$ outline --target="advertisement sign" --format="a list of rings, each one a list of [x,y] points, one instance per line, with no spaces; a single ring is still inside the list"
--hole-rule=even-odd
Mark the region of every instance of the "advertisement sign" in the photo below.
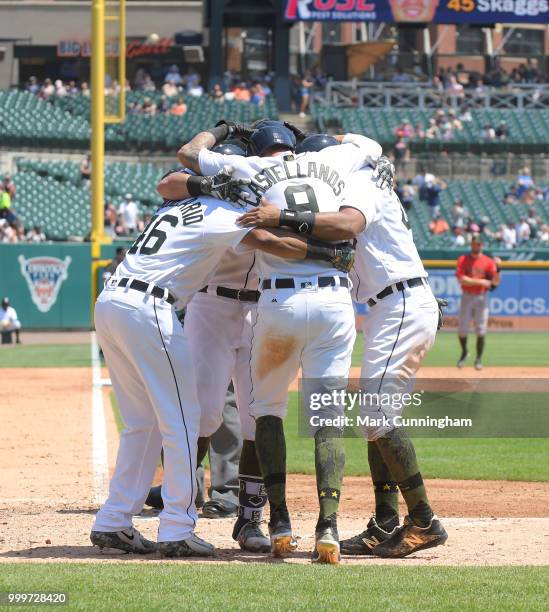
[[[498,288],[489,293],[489,306],[490,312],[489,329],[514,330],[524,330],[549,329],[549,270],[512,270],[504,269],[502,273],[501,282]],[[445,298],[448,302],[448,306],[445,310],[445,329],[453,329],[457,328],[462,289],[453,269],[442,269],[430,268],[428,271],[430,284],[435,296]],[[354,304],[357,317],[357,327],[361,326],[362,317],[367,313],[367,307],[363,304]]]
[[[501,23],[547,23],[549,19],[549,0],[286,0],[284,16],[288,21],[375,21],[380,22],[453,24],[472,23],[482,24]]]
[[[489,293],[489,300],[490,318],[489,327],[496,329],[532,329],[549,328],[549,270],[507,270],[503,269],[501,278],[501,282],[498,288]],[[443,297],[448,300],[448,306],[446,310],[448,326],[452,327],[456,325],[462,291],[454,270],[444,270],[430,269],[429,274],[429,281],[434,293],[438,297]]]
[[[126,57],[129,59],[141,56],[160,55],[168,54],[174,44],[174,38],[161,38],[156,42],[148,45],[146,40],[132,40],[127,42],[126,49]],[[87,40],[82,41],[72,40],[61,40],[57,46],[57,57],[62,58],[71,58],[78,57],[89,58],[91,55],[91,41]],[[106,56],[114,58],[118,57],[118,40],[114,39],[106,41]]]

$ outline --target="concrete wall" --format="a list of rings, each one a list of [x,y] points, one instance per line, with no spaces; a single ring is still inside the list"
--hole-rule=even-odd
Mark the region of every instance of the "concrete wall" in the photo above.
[[[48,3],[27,1],[23,3],[18,0],[0,0],[0,38],[32,38],[32,43],[19,44],[57,45],[60,40],[89,40],[91,35],[91,0],[71,1],[61,1]],[[202,31],[202,1],[147,1],[127,2],[127,36],[145,37],[154,32],[163,37],[172,37],[176,31],[185,30]],[[0,90],[18,82],[17,66],[14,66],[14,73],[10,81],[12,43],[0,42],[0,46],[8,48],[5,60],[0,63]]]

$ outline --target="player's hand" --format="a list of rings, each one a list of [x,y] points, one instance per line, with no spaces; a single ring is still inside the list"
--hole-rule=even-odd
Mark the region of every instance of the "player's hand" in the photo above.
[[[396,172],[394,164],[385,156],[381,156],[378,160],[376,166],[377,179],[376,186],[383,190],[386,186],[390,192],[393,187],[395,174]]]
[[[337,269],[344,272],[349,272],[354,265],[355,257],[355,250],[351,242],[343,242],[333,245],[333,255],[331,259],[332,265]]]
[[[220,172],[213,176],[204,177],[206,180],[202,188],[204,194],[226,201],[237,202],[245,198],[245,193],[242,189],[251,183],[251,179],[237,179],[232,177],[233,169],[231,166],[225,166]]]
[[[237,221],[238,224],[244,227],[279,227],[281,210],[277,207],[271,204],[264,198],[261,199],[260,205],[253,210],[242,215]]]
[[[217,123],[215,127],[226,125],[228,129],[228,134],[227,139],[236,138],[241,138],[245,140],[249,139],[253,133],[254,129],[244,124],[238,123],[231,121],[222,120]]]
[[[444,311],[443,309],[448,306],[448,302],[446,299],[442,298],[436,298],[437,303],[438,307],[438,318],[437,331],[441,329],[444,323]]]
[[[299,143],[303,141],[307,136],[307,134],[305,133],[300,129],[296,126],[289,122],[285,121],[284,120],[283,125],[293,133],[296,139],[296,142]]]
[[[481,283],[481,285],[480,286],[485,288],[490,289],[492,285],[492,280],[490,279],[480,279]]]

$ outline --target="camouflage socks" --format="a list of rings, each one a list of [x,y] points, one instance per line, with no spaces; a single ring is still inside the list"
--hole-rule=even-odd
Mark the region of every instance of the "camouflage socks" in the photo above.
[[[398,501],[398,487],[382,457],[378,448],[376,442],[368,441],[368,460],[374,489],[375,501],[375,516],[377,524],[386,531],[390,531],[399,524]]]
[[[341,429],[334,427],[323,427],[315,433],[315,462],[317,487],[320,509],[317,530],[331,524],[338,510],[345,463],[345,453],[344,442]]]
[[[286,445],[282,418],[269,415],[260,417],[256,421],[256,451],[259,465],[264,478],[264,483],[270,505],[271,517],[271,523],[279,518],[289,520],[286,502]]]
[[[244,440],[239,465],[239,499],[238,518],[234,526],[233,533],[233,539],[238,539],[238,536],[243,526],[250,521],[260,522],[262,518],[264,506],[266,505],[267,497],[256,452],[256,446],[254,441]]]
[[[418,466],[414,447],[412,442],[404,428],[398,427],[375,441],[380,452],[381,456],[395,479],[408,507],[408,513],[414,524],[423,527],[428,525],[433,515]]]

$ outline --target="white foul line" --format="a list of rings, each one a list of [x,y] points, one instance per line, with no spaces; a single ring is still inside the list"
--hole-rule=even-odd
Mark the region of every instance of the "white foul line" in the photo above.
[[[100,504],[104,502],[108,494],[108,489],[109,479],[106,424],[103,403],[103,390],[102,392],[103,381],[101,375],[101,367],[99,353],[99,347],[97,343],[95,331],[91,333],[92,390],[92,463],[94,487],[94,502]]]

